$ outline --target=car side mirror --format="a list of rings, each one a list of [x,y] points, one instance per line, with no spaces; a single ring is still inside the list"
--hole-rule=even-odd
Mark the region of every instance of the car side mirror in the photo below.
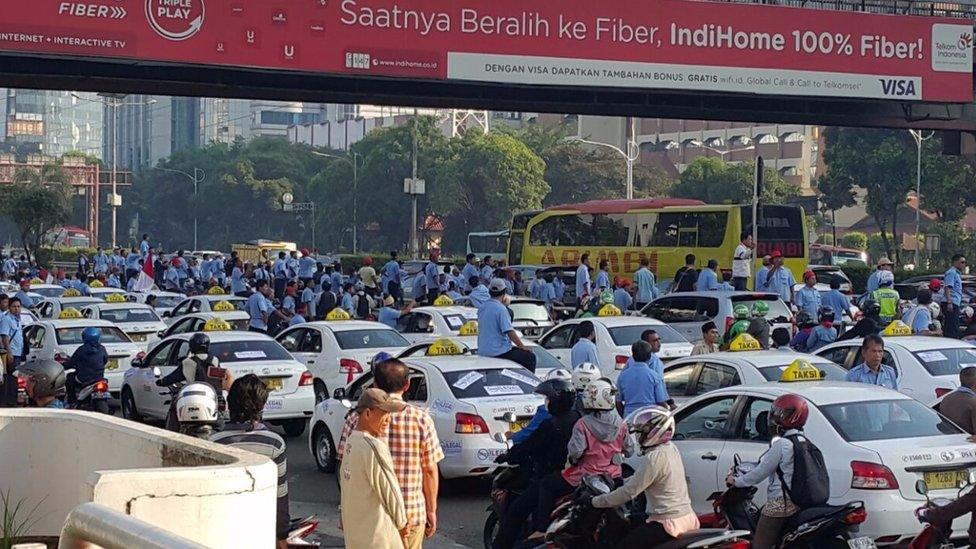
[[[434,331],[434,326],[430,325],[432,326],[428,326],[426,330],[427,333],[433,333]]]
[[[927,483],[924,480],[918,479],[915,484],[915,488],[918,493],[922,495],[926,495],[928,491]]]
[[[164,338],[165,336],[165,330],[160,330],[155,334],[160,338]]]
[[[162,376],[161,371],[158,367],[153,367],[153,373],[154,377],[160,378]]]
[[[142,368],[144,365],[142,359],[137,358],[133,358],[131,361],[131,367],[136,368]]]
[[[346,391],[344,387],[339,387],[334,390],[333,395],[334,400],[344,401],[346,397]]]

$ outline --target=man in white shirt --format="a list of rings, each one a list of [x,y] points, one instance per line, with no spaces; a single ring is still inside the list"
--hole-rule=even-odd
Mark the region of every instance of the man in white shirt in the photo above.
[[[734,251],[732,265],[732,284],[736,291],[743,291],[747,290],[747,282],[751,275],[751,262],[753,258],[753,254],[754,242],[751,233],[743,233],[739,244]]]

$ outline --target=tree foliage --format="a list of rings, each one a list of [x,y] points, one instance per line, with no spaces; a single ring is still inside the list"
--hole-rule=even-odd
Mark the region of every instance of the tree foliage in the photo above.
[[[729,164],[717,157],[698,157],[689,164],[672,190],[672,195],[681,198],[695,198],[710,203],[751,203],[753,194],[755,163]],[[767,168],[764,173],[764,185],[761,200],[767,204],[781,204],[799,195],[798,188],[782,180],[774,170]]]
[[[22,244],[29,258],[34,258],[45,234],[50,230],[66,223],[72,213],[72,191],[68,175],[59,164],[47,164],[39,170],[19,169],[15,172],[13,183],[0,198],[0,209],[15,225]]]
[[[843,235],[840,240],[840,244],[842,247],[851,248],[859,250],[867,250],[868,246],[868,237],[865,233],[853,231]]]

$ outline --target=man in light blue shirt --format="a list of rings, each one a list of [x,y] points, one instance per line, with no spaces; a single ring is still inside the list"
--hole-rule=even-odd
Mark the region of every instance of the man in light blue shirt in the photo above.
[[[561,273],[557,272],[553,277],[551,282],[556,302],[562,303],[565,296],[565,284],[561,278]]]
[[[96,254],[93,260],[94,268],[94,272],[97,274],[103,274],[108,272],[109,262],[109,258],[101,247],[98,247]]]
[[[597,291],[603,292],[602,291],[611,289],[610,278],[608,271],[608,261],[604,259],[599,262],[599,268],[594,285]]]
[[[880,288],[880,276],[882,271],[892,271],[893,267],[892,261],[886,257],[882,257],[878,262],[876,270],[871,273],[866,282],[867,293],[871,293]]]
[[[505,295],[505,284],[501,279],[493,279],[489,286],[490,300],[478,309],[478,348],[477,352],[479,356],[489,357],[512,360],[534,373],[536,365],[536,356],[526,348],[513,327],[509,311],[501,301]]]
[[[762,265],[756,274],[754,288],[755,291],[764,291],[771,262],[771,255],[764,255],[761,260]]]
[[[626,280],[622,280],[613,293],[614,305],[622,311],[626,311],[630,309],[633,303],[633,299],[628,290],[630,283]]]
[[[708,259],[707,266],[700,271],[697,281],[697,291],[715,291],[719,289],[718,281],[716,271],[718,264],[717,260],[713,259]]]
[[[256,281],[255,291],[248,299],[246,307],[250,317],[249,324],[249,331],[267,333],[272,306],[269,297],[272,295],[272,291],[265,280]]]
[[[772,266],[767,275],[764,286],[761,290],[779,294],[783,301],[789,304],[793,302],[793,287],[796,283],[793,275],[788,268],[783,265],[783,258],[780,250],[774,250],[771,255]]]
[[[590,265],[588,253],[583,253],[580,259],[580,264],[577,268],[575,282],[577,300],[578,300],[581,305],[584,296],[589,296],[592,291],[589,271]]]
[[[436,251],[429,254],[429,261],[424,268],[424,275],[427,291],[427,300],[428,304],[432,305],[440,293],[440,281],[437,262],[440,254]]]
[[[300,295],[300,304],[305,306],[306,310],[306,316],[313,319],[316,318],[316,307],[317,301],[315,289],[315,281],[313,277],[310,277],[305,284],[305,286]]]
[[[654,275],[649,268],[649,261],[646,257],[642,257],[640,261],[640,268],[634,273],[634,281],[636,285],[636,293],[635,297],[636,307],[639,311],[645,305],[657,297],[659,293]]]
[[[143,234],[142,240],[140,243],[139,248],[140,254],[143,259],[147,256],[150,250],[151,246],[149,243],[149,239],[148,234]]]
[[[595,325],[590,321],[582,321],[578,327],[579,339],[573,346],[571,350],[570,361],[572,369],[577,369],[582,363],[592,363],[602,370],[597,347],[595,344]]]
[[[402,297],[401,281],[402,279],[401,269],[397,259],[399,254],[395,251],[390,252],[391,259],[384,266],[381,271],[381,282],[382,286],[381,291],[393,296],[395,301],[399,301]]]
[[[24,279],[19,283],[20,290],[13,296],[18,299],[24,308],[30,309],[35,306],[34,300],[28,293],[30,286],[29,280]]]
[[[384,299],[383,304],[384,306],[379,310],[377,318],[379,322],[395,329],[397,326],[397,322],[402,315],[409,313],[411,309],[408,305],[402,312],[395,308],[395,301],[392,296],[387,295]]]
[[[343,290],[342,264],[337,260],[333,265],[333,271],[330,276],[330,290],[337,294],[341,293]]]
[[[846,381],[865,383],[884,387],[894,390],[898,390],[898,384],[896,372],[893,368],[882,363],[884,356],[884,340],[878,335],[870,334],[863,339],[861,352],[864,362],[851,369],[846,376]]]
[[[118,274],[118,267],[113,266],[112,271],[107,280],[106,285],[109,287],[117,288],[121,288],[121,283]]]
[[[494,262],[491,256],[484,256],[480,273],[481,282],[487,286],[493,278],[494,270]]]
[[[535,299],[542,299],[541,295],[546,283],[541,269],[535,270],[535,277],[529,287],[529,296]]]
[[[946,337],[957,338],[959,330],[959,314],[963,295],[961,273],[966,267],[967,262],[965,257],[961,254],[956,254],[952,256],[952,266],[946,271],[943,281],[943,286],[945,294],[945,327],[944,331]]]
[[[624,406],[623,414],[625,417],[634,411],[647,406],[656,405],[667,407],[669,398],[665,386],[664,381],[660,374],[648,365],[652,355],[651,347],[647,342],[640,340],[631,346],[633,361],[618,377],[617,385],[619,390],[618,399]]]
[[[231,280],[231,292],[236,295],[243,297],[247,297],[247,284],[244,278],[243,269],[239,258],[232,271]]]
[[[552,312],[554,304],[556,300],[555,293],[555,289],[552,282],[553,276],[551,273],[546,275],[542,282],[539,294],[539,298],[544,302],[546,307],[549,312]]]
[[[298,276],[298,272],[300,264],[299,260],[297,256],[297,251],[291,251],[289,256],[286,260],[287,274],[289,280],[295,280]]]
[[[182,291],[179,281],[179,276],[178,269],[171,264],[165,268],[164,279],[168,290],[176,292]]]
[[[288,278],[287,271],[286,253],[282,251],[283,252],[279,252],[278,257],[272,265],[271,274],[274,281],[274,296],[278,299],[283,299],[285,286]]]
[[[462,281],[462,289],[469,292],[471,289],[469,282],[472,277],[480,277],[480,271],[477,265],[477,258],[475,254],[469,253],[466,257],[466,263],[462,269],[460,277]]]
[[[314,258],[310,256],[308,249],[302,249],[302,257],[298,263],[298,278],[304,282],[311,280],[313,278],[316,262]]]
[[[347,283],[342,294],[341,307],[344,310],[352,317],[356,317],[356,310],[354,298],[355,288],[353,284]]]
[[[15,406],[17,402],[17,379],[12,373],[23,362],[24,349],[23,332],[21,324],[21,317],[22,305],[16,297],[9,300],[8,313],[0,315],[0,343],[10,357],[7,370],[0,379],[4,382],[0,385],[0,406]]]
[[[474,308],[479,308],[490,300],[490,294],[487,287],[480,281],[480,277],[472,277],[469,281],[469,285],[471,285],[472,289],[468,296]]]
[[[799,290],[795,292],[795,304],[798,310],[807,312],[813,320],[818,318],[818,313],[822,305],[822,298],[820,293],[816,288],[816,274],[809,270],[804,273],[803,277],[805,285]]]
[[[846,313],[848,317],[853,316],[850,314],[851,304],[849,298],[840,291],[840,281],[836,278],[832,278],[830,284],[831,290],[822,295],[821,300],[824,307],[830,307],[841,317],[841,313]]]

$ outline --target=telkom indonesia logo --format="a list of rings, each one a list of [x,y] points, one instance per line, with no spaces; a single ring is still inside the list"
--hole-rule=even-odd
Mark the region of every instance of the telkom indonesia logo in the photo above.
[[[205,9],[204,0],[145,0],[145,8],[147,20],[152,29],[164,38],[174,41],[182,41],[194,36],[202,27],[205,16]]]
[[[959,48],[964,50],[969,49],[973,47],[973,33],[964,33],[959,36],[958,44]]]

